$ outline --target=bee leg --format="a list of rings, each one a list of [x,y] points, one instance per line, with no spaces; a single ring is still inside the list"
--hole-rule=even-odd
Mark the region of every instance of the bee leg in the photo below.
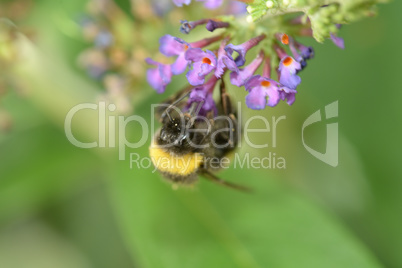
[[[212,110],[207,113],[206,118],[209,119],[208,129],[207,134],[208,135],[210,134],[213,128],[215,123],[214,118],[214,111]]]
[[[206,169],[201,169],[203,170],[199,171],[199,174],[210,181],[228,188],[239,190],[245,192],[251,192],[253,191],[249,188],[245,186],[236,184],[229,182],[223,180],[218,177]]]
[[[197,120],[197,115],[198,115],[202,107],[205,102],[205,100],[201,100],[199,101],[194,101],[191,105],[188,112],[185,114],[184,115],[188,117],[190,119],[190,123],[188,127],[192,127],[194,125],[196,118]]]
[[[205,102],[205,100],[198,100],[200,101],[196,100],[198,101],[194,101],[191,106],[189,110],[189,114],[192,118],[193,117],[199,114],[200,111],[202,107]]]
[[[220,91],[221,99],[220,104],[222,108],[223,114],[229,117],[230,118],[233,125],[228,127],[232,128],[228,131],[234,132],[235,135],[234,140],[230,139],[230,133],[222,133],[224,136],[229,142],[231,146],[232,147],[236,145],[237,143],[238,138],[236,130],[238,129],[238,126],[236,117],[232,109],[232,106],[230,97],[226,90],[225,84],[222,78],[222,81],[220,85]]]
[[[223,82],[223,78],[222,81],[220,85],[220,89],[221,101],[220,105],[221,105],[223,112],[225,115],[230,116],[232,113],[233,115],[231,102],[230,100],[230,97],[227,92],[226,89],[224,81]]]

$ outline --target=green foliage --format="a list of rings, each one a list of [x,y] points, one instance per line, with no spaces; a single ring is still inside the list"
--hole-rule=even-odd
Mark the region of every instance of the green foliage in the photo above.
[[[226,172],[220,175],[227,178],[249,178],[240,182],[250,184],[257,191],[251,195],[220,188],[205,181],[200,182],[199,189],[174,191],[155,174],[151,174],[146,170],[131,170],[123,163],[110,173],[111,178],[121,178],[113,182],[111,190],[112,201],[126,241],[134,253],[140,267],[290,267],[382,267],[356,239],[353,235],[342,226],[334,217],[315,206],[312,202],[285,186],[266,177],[266,172],[245,169]]]
[[[76,66],[77,48],[86,45],[55,22],[62,20],[67,25],[74,23],[71,17],[84,11],[81,1],[38,1],[31,26],[38,30],[38,46],[24,40],[29,57],[6,71],[30,90],[21,92],[9,85],[7,89],[14,93],[1,97],[0,103],[11,115],[14,128],[0,134],[0,267],[60,268],[65,267],[175,267],[296,267],[300,268],[343,267],[401,267],[402,233],[400,228],[402,203],[401,192],[401,125],[399,63],[397,59],[402,58],[400,18],[401,1],[381,8],[382,17],[345,28],[342,33],[348,46],[343,52],[330,45],[317,46],[315,59],[309,64],[297,103],[290,108],[285,105],[258,114],[266,117],[287,115],[286,123],[280,133],[281,139],[276,152],[287,158],[287,170],[229,169],[219,174],[222,178],[251,186],[256,193],[245,194],[219,187],[203,180],[193,189],[174,190],[150,169],[129,169],[129,161],[119,161],[115,151],[76,148],[67,141],[63,128],[65,115],[72,106],[84,102],[97,102],[97,93],[105,91],[102,87],[88,79]],[[339,98],[340,106],[340,165],[335,169],[320,162],[308,154],[301,145],[300,130],[303,120],[318,109]],[[373,7],[368,1],[341,1],[323,13],[324,9],[302,10],[313,18],[317,13],[317,25],[329,22],[349,22],[367,15]],[[149,107],[182,86],[181,81],[175,81],[166,96],[157,96],[150,87],[141,86],[133,102],[136,113],[150,121]],[[148,26],[138,30],[149,42],[148,54],[152,55],[161,32],[177,33],[177,26],[163,19],[164,29]],[[75,133],[79,138],[92,140],[97,138],[97,120],[93,117],[77,118]],[[257,152],[245,147],[241,152],[265,156],[272,148]],[[129,151],[145,157],[149,154],[145,147]],[[134,140],[142,133],[133,129],[128,136]],[[327,37],[325,24],[321,33],[319,25],[316,31],[319,36]],[[54,18],[48,14],[64,14],[68,4],[70,13]],[[240,100],[244,92],[230,89]],[[325,122],[317,135],[325,137]],[[313,136],[312,145],[319,146],[321,140]],[[197,7],[188,7],[188,12],[199,13]],[[385,42],[390,35],[396,38],[393,42]],[[256,115],[256,111],[247,111],[245,116]],[[346,21],[348,11],[355,16]],[[297,1],[305,6],[311,2]]]
[[[329,38],[331,33],[337,33],[338,29],[334,26],[337,24],[347,24],[361,19],[365,17],[375,16],[378,5],[376,4],[386,2],[379,0],[340,0],[336,1],[320,0],[267,0],[256,0],[249,4],[247,9],[250,14],[250,19],[253,21],[257,21],[265,16],[269,17],[298,12],[303,12],[310,19],[314,38],[319,42],[323,42],[325,38]]]

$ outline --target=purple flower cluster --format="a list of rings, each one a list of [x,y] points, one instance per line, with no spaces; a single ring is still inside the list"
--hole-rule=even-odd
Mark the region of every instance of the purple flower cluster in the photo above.
[[[149,83],[158,93],[162,93],[165,91],[166,87],[171,81],[172,75],[179,75],[186,71],[186,70],[190,64],[193,68],[187,72],[187,77],[191,85],[197,86],[204,84],[205,76],[216,68],[216,57],[214,53],[207,50],[205,53],[201,48],[206,46],[221,39],[222,37],[218,36],[201,40],[197,42],[188,43],[181,39],[169,35],[165,35],[160,40],[160,52],[167,57],[177,57],[173,64],[165,64],[159,63],[151,59],[146,59],[147,63],[156,66],[156,68],[147,70],[147,79]]]
[[[295,100],[296,88],[301,81],[297,73],[303,68],[300,62],[312,57],[312,50],[292,41],[291,46],[298,61],[287,55],[283,49],[275,45],[276,52],[281,60],[278,69],[279,83],[270,78],[270,58],[266,58],[262,50],[250,64],[242,68],[246,61],[246,55],[249,50],[257,45],[264,39],[265,35],[258,36],[238,45],[228,44],[230,37],[223,38],[217,51],[203,50],[202,48],[221,39],[221,37],[206,39],[193,43],[188,43],[181,39],[166,34],[160,40],[160,51],[163,55],[177,58],[172,64],[162,64],[147,58],[148,63],[157,67],[148,70],[147,75],[148,82],[155,88],[158,93],[162,93],[171,81],[172,76],[184,73],[188,67],[186,76],[189,83],[195,87],[192,92],[189,101],[199,98],[204,97],[205,101],[203,109],[211,109],[216,106],[211,104],[213,87],[216,83],[216,79],[221,79],[225,72],[229,69],[231,83],[239,87],[244,86],[249,93],[246,99],[246,104],[253,109],[263,109],[267,106],[276,106],[280,100],[286,100],[290,106]],[[264,61],[263,76],[253,75]],[[211,74],[212,78],[205,84],[205,78]],[[233,57],[236,52],[237,57]]]
[[[166,87],[171,81],[172,76],[181,74],[187,70],[186,76],[189,84],[194,86],[188,101],[188,105],[202,100],[202,113],[216,110],[212,95],[217,80],[222,79],[226,71],[230,71],[230,82],[237,87],[244,86],[247,92],[246,103],[249,108],[258,110],[263,109],[267,106],[274,107],[281,101],[286,101],[290,106],[294,103],[298,85],[302,82],[298,73],[307,66],[307,61],[315,56],[312,47],[305,46],[286,34],[277,32],[272,47],[266,47],[271,42],[263,42],[266,38],[265,34],[257,36],[241,44],[235,45],[230,42],[231,36],[222,35],[192,43],[188,43],[179,38],[168,35],[163,36],[160,40],[160,52],[167,57],[177,57],[172,64],[162,64],[147,58],[148,63],[156,67],[147,71],[147,78],[149,83],[160,93],[164,92]],[[230,27],[230,23],[206,19],[195,21],[182,21],[181,32],[188,34],[193,29],[199,25],[206,25],[207,30],[213,31],[217,28],[223,28]],[[271,59],[271,55],[265,55],[268,50],[280,61],[276,69],[277,75],[277,82],[271,78],[271,64],[276,61]],[[258,54],[248,65],[244,66],[246,62],[246,56],[249,50],[258,46],[260,50]],[[219,48],[215,50],[207,50],[203,48],[220,40]],[[343,40],[331,34],[332,39],[338,46],[343,47]],[[262,75],[255,74],[262,64]],[[174,1],[178,3],[187,3],[191,1]],[[208,1],[217,3],[221,1]],[[290,53],[286,52],[286,46]]]
[[[301,70],[301,63],[290,56],[280,47],[275,43],[274,48],[280,60],[279,66],[277,70],[279,82],[271,79],[271,58],[269,57],[265,58],[262,76],[260,75],[254,75],[245,82],[245,88],[249,93],[246,97],[246,103],[249,108],[257,110],[263,109],[267,106],[273,107],[277,105],[280,100],[284,100],[290,105],[294,104],[297,85],[298,86],[301,82],[301,78],[296,73]],[[261,55],[254,60],[260,62]],[[281,40],[283,44],[288,44],[288,41]],[[288,39],[288,35],[283,35],[282,38]],[[253,65],[253,61],[252,63],[249,65]]]
[[[248,76],[243,77],[246,72],[240,72],[239,67],[244,65],[247,51],[256,45],[265,38],[265,35],[258,36],[240,45],[227,44],[230,38],[224,38],[221,43],[220,47],[217,51],[203,50],[202,48],[223,38],[219,36],[213,38],[205,39],[192,43],[188,43],[181,39],[168,35],[164,35],[160,40],[160,52],[167,57],[177,57],[173,64],[168,65],[156,62],[150,59],[146,59],[149,64],[156,66],[156,69],[148,69],[147,76],[148,81],[159,93],[164,92],[167,84],[171,81],[172,75],[178,75],[182,73],[189,67],[189,69],[186,75],[189,83],[194,86],[199,86],[204,84],[206,76],[212,73],[220,79],[227,69],[242,76],[244,80],[248,80]],[[238,52],[238,57],[233,59],[233,52]]]

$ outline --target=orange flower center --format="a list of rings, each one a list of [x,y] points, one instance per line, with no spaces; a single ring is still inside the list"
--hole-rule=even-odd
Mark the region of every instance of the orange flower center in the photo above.
[[[287,34],[283,34],[281,38],[281,42],[286,45],[290,44],[289,43],[289,36]]]
[[[205,63],[211,65],[211,60],[209,58],[205,57],[202,59],[202,63]]]
[[[184,45],[184,49],[187,50],[188,50],[189,46],[188,45]]]
[[[272,84],[268,81],[265,80],[260,83],[262,85],[260,86],[267,87],[268,87]]]
[[[283,62],[284,65],[287,66],[291,65],[293,61],[291,57],[287,57]]]

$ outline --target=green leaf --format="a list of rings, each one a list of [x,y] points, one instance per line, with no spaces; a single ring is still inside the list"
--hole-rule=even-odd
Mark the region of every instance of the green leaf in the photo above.
[[[242,179],[241,183],[250,185],[257,191],[252,194],[245,194],[218,186],[202,180],[195,189],[182,189],[175,191],[167,184],[163,182],[158,174],[153,174],[151,169],[130,169],[128,160],[121,162],[111,173],[111,198],[122,233],[133,256],[142,267],[283,267],[381,267],[372,255],[364,247],[334,216],[324,212],[304,197],[275,181],[269,173],[256,170],[239,169],[226,171],[219,175],[224,178]],[[148,153],[135,151],[145,157]]]
[[[8,219],[26,213],[31,213],[37,210],[43,205],[48,203],[53,198],[62,198],[81,185],[89,179],[98,177],[101,172],[98,158],[94,157],[90,152],[75,147],[68,142],[63,132],[54,127],[45,125],[37,127],[15,133],[7,139],[0,143],[0,220]]]

